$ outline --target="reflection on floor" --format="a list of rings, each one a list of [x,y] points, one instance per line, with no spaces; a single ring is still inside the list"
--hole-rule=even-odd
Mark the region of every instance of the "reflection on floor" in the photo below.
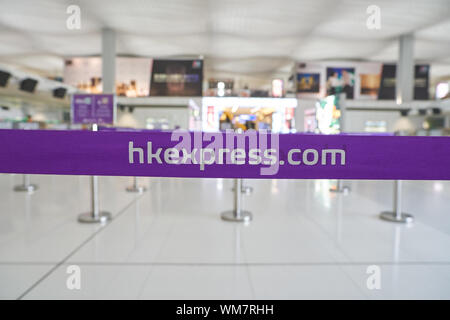
[[[21,181],[21,175],[0,175],[0,299],[52,299],[116,299],[283,299],[316,298],[333,299],[450,298],[450,182],[410,181],[404,183],[403,198],[405,211],[413,214],[416,220],[413,226],[398,225],[378,219],[378,212],[391,208],[393,183],[389,181],[346,181],[352,191],[347,195],[329,193],[332,180],[246,180],[254,189],[253,195],[244,196],[244,208],[254,213],[254,221],[246,225],[219,220],[220,212],[232,208],[232,180],[206,179],[139,178],[139,183],[148,186],[148,191],[140,196],[124,191],[133,179],[124,177],[100,177],[101,208],[112,212],[115,218],[106,226],[79,224],[76,215],[89,209],[89,179],[85,176],[32,176],[32,181],[40,186],[34,194],[14,192],[13,187]],[[68,267],[74,265],[80,268],[80,290],[67,288],[74,275]],[[379,266],[380,289],[373,288],[374,274],[366,272],[371,265]]]

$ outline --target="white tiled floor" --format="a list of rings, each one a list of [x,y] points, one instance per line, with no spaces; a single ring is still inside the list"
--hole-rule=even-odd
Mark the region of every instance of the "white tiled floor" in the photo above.
[[[311,299],[315,298],[334,299],[431,298],[450,299],[450,182],[412,181],[404,183],[404,208],[416,217],[415,225],[409,227],[378,220],[378,213],[391,207],[392,181],[348,181],[353,191],[347,196],[328,192],[332,180],[254,180],[245,182],[254,187],[254,194],[244,197],[244,207],[254,213],[254,221],[247,225],[220,221],[220,212],[232,207],[231,180],[215,179],[191,179],[141,178],[140,183],[148,186],[149,190],[141,196],[126,193],[125,188],[132,179],[121,177],[100,177],[101,208],[113,212],[114,220],[105,226],[78,224],[76,215],[89,209],[89,177],[65,176],[31,176],[40,188],[32,195],[12,191],[14,185],[20,183],[21,175],[0,175],[0,299],[32,298],[95,299]],[[365,271],[370,264],[381,267],[381,290],[369,290],[366,285],[368,275]],[[66,270],[69,265],[78,265],[81,269],[81,290],[69,290],[66,286],[68,275]]]

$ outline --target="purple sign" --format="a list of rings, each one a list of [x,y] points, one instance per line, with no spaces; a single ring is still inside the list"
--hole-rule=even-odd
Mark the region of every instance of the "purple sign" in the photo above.
[[[265,134],[257,133],[255,140],[246,133],[168,132],[128,132],[46,131],[0,130],[0,173],[131,176],[225,178],[302,179],[359,179],[450,180],[450,137],[420,137],[349,135]]]
[[[115,112],[114,95],[110,94],[74,94],[72,97],[72,123],[77,124],[91,124],[95,123],[100,124],[113,124]]]

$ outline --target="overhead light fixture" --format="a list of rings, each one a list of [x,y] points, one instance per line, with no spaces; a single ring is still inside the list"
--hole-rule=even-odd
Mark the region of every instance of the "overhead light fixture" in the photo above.
[[[53,97],[63,99],[65,97],[67,90],[67,89],[63,87],[60,87],[53,89]]]
[[[436,99],[442,99],[446,97],[450,91],[450,87],[448,82],[440,82],[436,87]]]
[[[11,76],[11,73],[5,71],[1,71],[0,69],[0,87],[6,87]]]
[[[32,93],[34,92],[38,83],[38,81],[34,79],[30,78],[26,78],[20,82],[20,90]]]
[[[438,115],[442,113],[442,109],[440,108],[432,108],[432,114],[434,115]]]
[[[402,109],[404,110],[400,110],[400,113],[402,117],[404,117],[408,116],[410,109]]]

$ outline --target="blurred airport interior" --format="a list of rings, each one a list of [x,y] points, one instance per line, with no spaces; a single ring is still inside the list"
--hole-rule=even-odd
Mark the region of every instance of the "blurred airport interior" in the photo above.
[[[178,129],[216,133],[231,130],[241,133],[251,130],[284,135],[305,134],[317,136],[342,135],[392,138],[407,137],[450,137],[450,0],[341,0],[224,0],[110,1],[0,0],[0,138],[15,130],[139,132],[171,132]],[[225,169],[221,177],[176,176],[169,170],[157,176],[56,175],[37,170],[13,172],[0,164],[0,280],[0,299],[450,299],[450,184],[446,170],[440,180],[425,180],[411,172],[410,179],[339,179],[335,176],[317,179],[292,179],[232,177]],[[68,288],[68,267],[76,265],[82,272],[82,288]],[[381,273],[380,287],[372,288],[367,282],[372,266]],[[0,161],[6,162],[9,150],[0,150]],[[424,173],[429,164],[416,158]],[[16,158],[18,167],[25,160]]]

